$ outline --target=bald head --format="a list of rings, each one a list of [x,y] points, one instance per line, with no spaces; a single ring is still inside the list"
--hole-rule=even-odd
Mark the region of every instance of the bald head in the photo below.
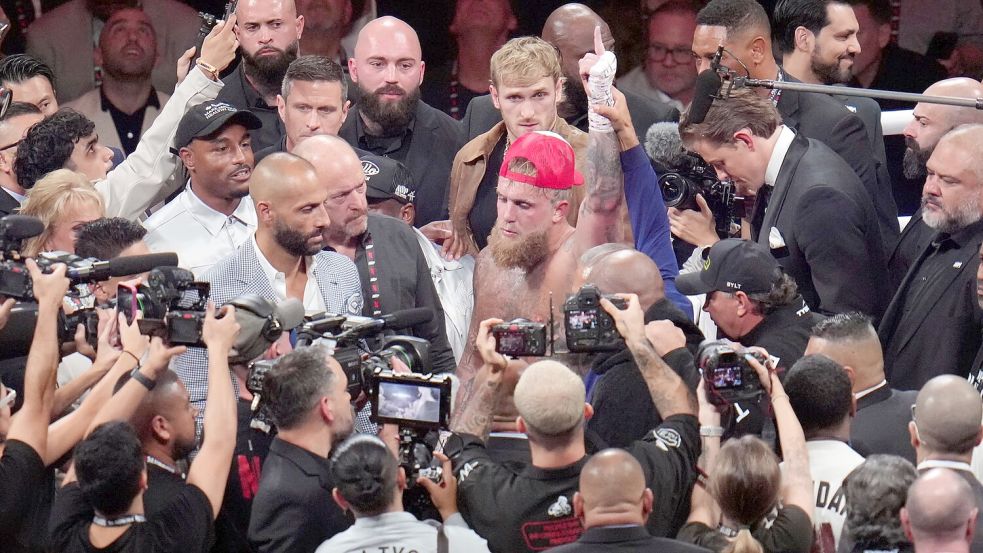
[[[383,16],[369,22],[362,28],[358,35],[354,53],[357,59],[366,59],[374,53],[380,50],[392,50],[394,44],[398,44],[412,54],[414,59],[419,62],[422,58],[422,50],[417,33],[409,24],[397,18],[390,16]]]
[[[983,98],[983,85],[974,79],[963,77],[942,80],[935,83],[925,90],[924,95],[944,96],[969,99]],[[983,110],[979,110],[969,107],[961,107],[936,104],[932,106],[945,116],[950,127],[971,123],[983,123]],[[920,103],[916,107],[925,105]]]
[[[929,470],[917,479],[909,490],[905,506],[901,514],[903,523],[913,536],[916,543],[926,541],[958,541],[967,538],[967,525],[971,523],[975,524],[976,512],[974,494],[969,484],[953,470],[941,468]]]
[[[646,487],[645,479],[641,466],[635,458],[623,449],[611,448],[592,456],[582,469],[579,482],[579,491],[583,497],[586,509],[610,510],[637,507]]]
[[[944,151],[938,155],[943,156],[941,164],[945,175],[953,175],[952,171],[967,170],[973,174],[959,180],[970,185],[974,175],[977,186],[983,185],[983,122],[961,124],[942,136],[933,155],[940,150]],[[929,159],[929,165],[933,165],[933,160]]]
[[[915,434],[921,444],[917,447],[920,461],[927,450],[938,455],[959,456],[968,456],[979,442],[983,415],[983,402],[978,391],[964,378],[953,375],[942,375],[929,380],[922,388],[917,397],[914,418]]]
[[[313,166],[307,161],[293,154],[282,152],[277,152],[266,157],[254,168],[249,183],[249,193],[254,202],[273,202],[280,198],[289,196],[304,187],[309,187],[316,178]]]
[[[643,311],[664,298],[664,284],[658,267],[650,257],[636,250],[627,248],[611,252],[605,255],[597,256],[590,265],[585,267],[586,277],[585,282],[595,284],[603,294],[623,293],[633,293],[638,295]]]
[[[359,159],[352,148],[343,140],[335,136],[323,135],[304,139],[294,150],[295,154],[309,161],[313,166],[321,186],[327,192],[327,200],[324,205],[330,220],[325,235],[328,245],[336,247],[346,245],[341,243],[362,235],[367,229],[368,212],[365,191],[365,176]]]
[[[560,52],[563,71],[569,82],[571,81],[579,86],[580,81],[578,63],[585,54],[594,51],[593,33],[595,27],[600,26],[605,47],[610,50],[614,48],[614,40],[608,25],[598,14],[583,4],[572,3],[563,5],[552,12],[545,22],[542,34],[543,39],[556,47]]]
[[[514,401],[518,412],[530,431],[531,439],[535,436],[547,437],[562,435],[572,430],[583,422],[586,394],[584,384],[580,377],[564,365],[553,360],[543,360],[529,365],[522,374],[515,388]]]

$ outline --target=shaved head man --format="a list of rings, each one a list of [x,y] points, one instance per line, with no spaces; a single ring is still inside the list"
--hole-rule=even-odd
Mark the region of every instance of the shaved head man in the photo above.
[[[579,60],[586,54],[594,51],[594,42],[593,35],[595,27],[600,26],[602,39],[606,48],[610,50],[614,47],[614,39],[607,23],[595,12],[583,4],[566,4],[552,12],[545,23],[542,33],[542,38],[557,48],[561,56],[561,65],[565,79],[564,90],[565,101],[558,106],[559,115],[565,118],[586,109],[587,103],[586,92],[580,81],[578,65]]]
[[[432,221],[447,219],[447,189],[453,157],[463,143],[462,130],[454,119],[420,100],[420,89],[425,71],[419,37],[412,27],[396,17],[384,16],[369,22],[359,32],[353,56],[348,61],[349,72],[359,91],[355,115],[348,117],[339,134],[352,146],[402,162],[410,171],[418,185],[416,226],[422,226]]]
[[[326,241],[332,243],[343,242],[347,244],[366,231],[367,225],[367,201],[365,195],[365,179],[361,163],[350,146],[342,140],[334,136],[323,135],[306,139],[295,148],[294,153],[309,162],[314,168],[327,195],[327,199],[324,205],[329,217],[329,224],[323,229]]]
[[[907,147],[904,158],[904,175],[911,179],[926,176],[926,165],[941,137],[956,126],[973,123],[983,123],[983,111],[968,107],[961,107],[921,102],[914,107],[914,120],[906,126],[903,133]],[[937,82],[924,91],[925,95],[946,96],[970,99],[983,97],[983,85],[974,79],[966,78],[952,78]]]
[[[914,545],[915,553],[927,553],[943,551],[954,553],[964,553],[970,551],[975,531],[978,509],[973,497],[973,491],[963,478],[953,470],[938,468],[926,472],[911,486],[905,506],[900,513],[902,525],[906,535]]]

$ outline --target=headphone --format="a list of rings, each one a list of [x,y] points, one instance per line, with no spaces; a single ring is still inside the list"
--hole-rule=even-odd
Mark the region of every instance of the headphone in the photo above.
[[[235,345],[236,356],[240,361],[248,362],[262,354],[269,346],[279,338],[284,330],[280,321],[276,316],[276,307],[274,303],[256,294],[245,294],[227,302],[238,310],[245,311],[262,321],[262,325],[258,333],[252,336],[241,333]],[[254,354],[252,350],[256,350]]]

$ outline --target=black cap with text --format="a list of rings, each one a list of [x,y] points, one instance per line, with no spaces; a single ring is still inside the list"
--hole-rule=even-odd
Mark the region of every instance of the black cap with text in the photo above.
[[[700,271],[678,275],[676,282],[677,289],[684,294],[691,295],[704,294],[713,291],[756,293],[767,293],[782,276],[782,269],[769,250],[764,246],[752,241],[737,239],[727,239],[720,241],[703,251],[702,267]]]
[[[238,123],[250,130],[255,130],[263,127],[260,119],[248,110],[239,110],[226,102],[212,101],[203,103],[193,107],[184,115],[179,123],[175,136],[174,152],[187,146],[193,139],[207,137],[222,129],[228,123]]]
[[[390,199],[394,199],[403,204],[413,203],[415,199],[416,186],[414,184],[410,171],[400,162],[387,157],[380,156],[373,154],[365,154],[360,158],[366,181],[366,196],[368,200],[380,201]]]

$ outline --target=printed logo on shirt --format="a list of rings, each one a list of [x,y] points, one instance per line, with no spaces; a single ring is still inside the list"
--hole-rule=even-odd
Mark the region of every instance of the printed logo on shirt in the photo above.
[[[559,496],[556,502],[553,503],[548,509],[547,513],[550,517],[557,518],[563,517],[572,514],[572,507],[566,496]]]
[[[661,428],[655,431],[655,435],[657,439],[657,442],[663,445],[662,449],[666,450],[666,447],[678,448],[681,443],[681,436],[676,430],[669,428]]]
[[[477,462],[468,462],[463,466],[459,472],[458,479],[459,483],[463,483],[469,476],[472,471],[479,466]]]
[[[542,551],[576,541],[583,532],[583,527],[576,517],[570,516],[559,520],[535,521],[524,523],[521,527],[522,536],[528,549],[534,551]]]
[[[364,303],[362,296],[360,292],[357,292],[348,297],[346,301],[346,308],[348,313],[357,315],[361,314]]]

